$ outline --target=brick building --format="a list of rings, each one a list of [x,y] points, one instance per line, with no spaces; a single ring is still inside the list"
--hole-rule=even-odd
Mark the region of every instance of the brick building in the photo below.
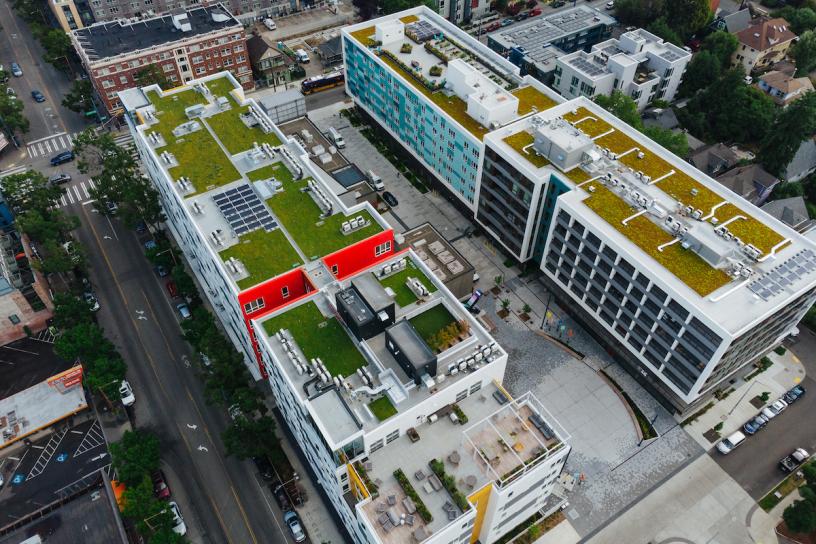
[[[136,80],[140,72],[151,65],[156,65],[171,83],[183,84],[188,81],[228,69],[246,90],[254,86],[247,50],[245,30],[223,5],[218,5],[193,9],[179,14],[163,16],[136,22],[124,21],[97,24],[73,31],[71,37],[80,58],[109,114],[118,114],[122,107],[116,92],[139,86]]]

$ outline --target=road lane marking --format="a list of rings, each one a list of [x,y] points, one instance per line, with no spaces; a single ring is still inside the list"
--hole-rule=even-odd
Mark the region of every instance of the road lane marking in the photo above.
[[[27,147],[27,151],[30,159],[36,157],[36,153],[33,149],[31,146]]]
[[[77,202],[83,201],[79,191],[79,188],[75,185],[73,188],[75,192],[77,198]]]
[[[51,139],[57,136],[60,136],[66,134],[65,132],[61,132],[54,134],[35,140],[28,142],[29,145],[38,143],[46,140]]]
[[[250,525],[245,511],[240,500],[237,495],[236,491],[232,485],[230,485],[230,488],[237,504],[238,504],[240,512],[244,519],[246,525],[250,532],[250,535],[254,543],[257,544],[257,540],[253,531]]]
[[[51,140],[46,140],[42,143],[44,144],[47,151],[47,152],[51,152],[50,141]],[[56,146],[55,149],[56,151]]]
[[[65,193],[61,196],[60,203],[60,207],[63,207],[67,205]]]
[[[44,150],[42,142],[41,142],[37,144],[37,148],[40,155],[41,153],[41,155],[45,153]]]

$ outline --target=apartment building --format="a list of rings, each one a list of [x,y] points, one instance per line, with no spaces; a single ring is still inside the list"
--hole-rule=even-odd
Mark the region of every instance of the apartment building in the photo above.
[[[589,52],[579,51],[560,57],[556,61],[553,86],[567,99],[579,96],[593,97],[597,95],[609,95],[617,89],[635,100],[639,110],[645,109],[648,104],[656,99],[672,101],[680,84],[684,72],[691,58],[691,52],[667,42],[641,28],[622,34],[619,39],[611,39],[593,46]]]
[[[790,30],[790,24],[783,18],[761,18],[748,27],[736,33],[739,44],[732,56],[732,67],[742,66],[746,73],[750,74],[754,69],[761,70],[766,68],[783,59],[797,35]]]
[[[534,17],[523,23],[500,29],[488,35],[488,47],[505,57],[521,69],[521,74],[529,74],[545,83],[551,83],[557,57],[580,50],[586,50],[592,46],[611,37],[612,29],[617,23],[616,19],[607,13],[586,5],[580,5],[543,16]]]
[[[491,2],[487,0],[436,0],[435,8],[438,14],[455,24],[459,25],[480,19],[486,17],[491,11]]]
[[[371,117],[412,155],[433,176],[432,180],[454,198],[461,208],[473,211],[476,206],[484,137],[489,131],[555,104],[556,95],[531,76],[519,77],[518,68],[428,8],[419,7],[375,20],[346,27],[342,30],[347,91],[361,110]]]
[[[77,29],[81,29],[88,24],[93,24],[93,17],[87,5],[73,0],[49,0],[48,3],[49,8],[60,26],[66,32],[70,32]],[[87,9],[82,10],[83,6]]]
[[[157,17],[136,22],[121,20],[115,22],[94,24],[71,32],[71,39],[84,67],[110,115],[122,112],[118,92],[139,86],[138,77],[143,70],[155,66],[171,84],[183,84],[195,78],[228,70],[236,76],[246,90],[254,87],[244,28],[221,3],[210,7],[194,8],[182,13]]]
[[[569,454],[568,435],[530,392],[515,398],[501,386],[508,355],[411,248],[397,249],[392,229],[368,202],[348,207],[332,192],[330,179],[295,139],[288,139],[253,100],[246,99],[235,77],[222,73],[167,92],[153,86],[119,93],[139,156],[160,194],[169,226],[221,323],[256,378],[268,379],[287,424],[354,542],[492,542],[538,510],[558,508],[561,500],[550,494]]]

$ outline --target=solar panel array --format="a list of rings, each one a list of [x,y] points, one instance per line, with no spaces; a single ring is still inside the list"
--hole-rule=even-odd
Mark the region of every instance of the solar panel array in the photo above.
[[[238,236],[263,228],[268,232],[274,230],[278,225],[266,207],[249,184],[242,184],[234,188],[213,196],[214,201],[234,232]]]
[[[418,42],[421,43],[428,41],[438,34],[441,34],[441,31],[433,25],[426,21],[420,20],[408,25],[406,29],[406,33]]]
[[[679,59],[680,57],[681,56],[676,53],[672,51],[668,50],[663,52],[660,56],[666,60],[670,62],[672,62]]]
[[[604,69],[589,61],[582,57],[579,56],[569,60],[569,63],[577,69],[583,72],[591,77],[595,77],[601,75],[605,73]]]
[[[812,273],[816,268],[816,255],[811,249],[804,249],[771,270],[755,281],[748,285],[749,289],[757,295],[766,300],[780,293],[786,288],[806,274]]]

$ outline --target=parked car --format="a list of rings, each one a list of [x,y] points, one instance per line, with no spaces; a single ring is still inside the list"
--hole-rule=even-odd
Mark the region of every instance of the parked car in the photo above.
[[[263,456],[264,457],[254,457],[252,458],[261,477],[266,481],[271,481],[274,477],[274,470],[267,457]]]
[[[614,3],[614,1],[610,1],[605,4],[605,9],[608,10],[613,10],[615,6]]]
[[[518,21],[522,21],[528,18],[529,17],[529,13],[525,11],[520,13],[515,16],[515,20]]]
[[[382,180],[379,175],[372,170],[366,170],[366,177],[368,180],[369,184],[374,190],[379,191],[384,190],[384,184]]]
[[[235,422],[238,418],[243,417],[243,413],[240,408],[239,404],[232,404],[228,409],[228,413],[230,417]]]
[[[263,20],[263,23],[266,28],[271,31],[277,29],[276,24],[271,18],[267,18]]]
[[[497,21],[490,24],[486,27],[486,32],[492,32],[499,29],[502,26],[500,22]]]
[[[559,8],[564,6],[565,4],[566,3],[562,0],[557,0],[551,3],[551,5],[552,8]]]
[[[14,96],[16,95],[16,91],[11,87],[6,87],[6,91],[5,89],[6,94],[10,96]]]
[[[210,359],[206,354],[199,352],[199,357],[201,362],[204,367],[208,369],[211,367],[212,363]]]
[[[542,14],[542,9],[537,7],[531,10],[530,9],[529,15],[530,17],[534,17]]]
[[[83,293],[83,298],[93,312],[99,311],[100,307],[98,300],[92,292],[87,291]]]
[[[166,282],[166,287],[168,292],[172,299],[173,298],[177,298],[179,295],[177,287],[174,281],[170,280]]]
[[[19,65],[15,62],[11,62],[10,68],[11,72],[14,77],[21,77],[23,76],[23,72]]]
[[[69,174],[65,173],[60,173],[52,175],[48,179],[48,183],[58,185],[70,182],[72,178]]]
[[[165,266],[161,265],[155,265],[155,270],[159,277],[167,277],[169,274],[169,272]]]
[[[803,463],[808,460],[810,456],[808,452],[802,448],[798,448],[787,456],[780,460],[779,465],[780,469],[787,473],[793,472]]]
[[[282,511],[284,512],[288,511],[292,509],[292,507],[284,487],[280,482],[276,480],[270,483],[269,487],[272,492],[275,499]]]
[[[119,390],[122,402],[124,406],[132,406],[135,402],[135,396],[132,389],[130,385],[126,380],[122,380]]]
[[[284,520],[292,535],[295,542],[303,542],[306,538],[305,532],[304,532],[297,515],[295,512],[290,510],[284,516]]]
[[[75,157],[73,151],[66,151],[58,154],[50,159],[51,166],[57,166],[69,162],[73,161]]]
[[[806,393],[806,389],[802,385],[797,385],[788,391],[782,398],[789,404],[790,404],[798,400]]]
[[[110,215],[114,215],[116,214],[118,210],[118,206],[115,202],[109,201],[107,202],[106,203],[107,213]]]
[[[746,434],[751,435],[756,433],[768,423],[768,419],[761,414],[759,414],[747,422],[743,426],[743,430]]]
[[[191,318],[191,313],[189,308],[187,304],[185,303],[181,303],[176,306],[177,310],[182,319],[187,319]]]
[[[508,26],[512,24],[513,24],[514,20],[513,18],[506,18],[501,21],[501,26],[504,27]]]
[[[168,485],[163,471],[160,469],[153,473],[152,477],[154,496],[158,499],[168,499],[171,495],[171,490]]]
[[[156,240],[149,240],[144,243],[145,250],[152,250],[157,248],[157,245],[155,241]]]
[[[399,204],[396,198],[393,194],[388,191],[383,191],[382,195],[383,200],[391,207],[395,207]]]
[[[745,441],[746,437],[742,432],[737,431],[720,441],[716,446],[718,450],[724,455],[729,453]]]
[[[38,90],[37,91],[36,89],[31,91],[31,95],[34,100],[39,103],[45,102],[46,100],[45,96]]]
[[[184,535],[187,531],[186,524],[185,524],[179,508],[176,502],[172,501],[168,503],[171,514],[173,518],[173,525],[172,530],[176,533],[180,535]]]
[[[761,410],[762,415],[769,419],[772,419],[781,413],[787,407],[787,403],[782,400],[776,400],[771,404]]]

